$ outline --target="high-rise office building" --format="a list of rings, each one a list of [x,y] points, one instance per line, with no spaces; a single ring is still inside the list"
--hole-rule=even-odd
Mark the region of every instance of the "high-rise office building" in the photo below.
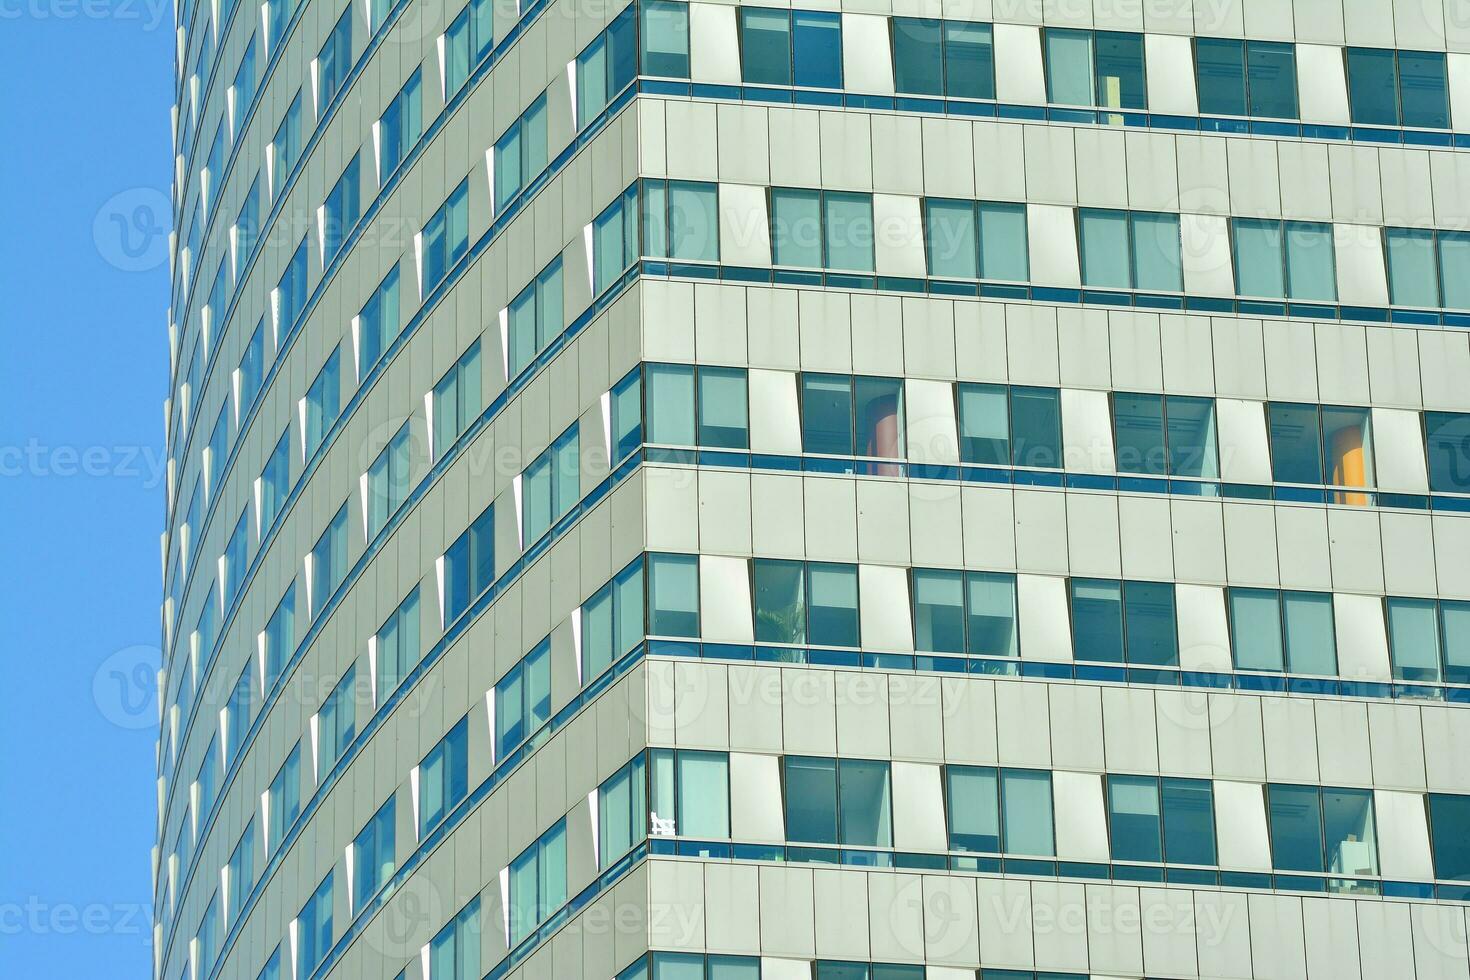
[[[188,0],[179,4],[174,252],[155,942],[156,980],[989,980],[1033,978],[1470,978],[1470,11],[1461,0],[992,0],[742,3],[623,0]]]

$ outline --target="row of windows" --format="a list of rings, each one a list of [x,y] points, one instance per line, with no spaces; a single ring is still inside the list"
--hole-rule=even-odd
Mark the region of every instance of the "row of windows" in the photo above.
[[[749,450],[751,408],[746,369],[649,363],[615,387],[612,426],[619,460],[638,444]],[[1351,491],[1377,485],[1372,410],[1362,407],[1268,401],[1262,422],[1273,482],[1348,488],[1331,494],[1333,503],[1364,504],[1368,497]],[[1112,445],[1108,468],[1120,473],[1218,480],[1221,455],[1239,448],[1219,444],[1215,398],[1112,391],[1109,395]],[[1066,461],[1061,389],[1045,387],[963,382],[954,385],[953,410],[959,462],[982,466],[1060,468]],[[801,448],[804,453],[846,457],[905,459],[908,422],[903,378],[800,373],[797,386]],[[1429,488],[1436,492],[1470,492],[1470,415],[1425,411],[1422,426]],[[882,463],[865,469],[883,473]]]
[[[871,616],[891,605],[893,597],[869,591],[889,586],[862,585],[857,564],[754,558],[748,567],[752,639],[761,644],[852,648],[864,646],[861,609],[868,605]],[[1075,577],[1066,581],[1067,608],[1047,609],[1048,615],[1062,614],[1069,620],[1072,659],[1087,663],[1179,667],[1181,629],[1173,583]],[[922,652],[1016,659],[1022,654],[1016,576],[1008,573],[914,568],[909,574],[911,634],[900,645]],[[1236,670],[1331,676],[1339,674],[1337,625],[1331,593],[1238,587],[1226,589],[1230,654]],[[1470,602],[1386,596],[1382,605],[1392,677],[1403,681],[1470,684]],[[650,555],[648,631],[655,636],[700,637],[699,563],[696,556]],[[1016,664],[995,663],[997,672],[1014,672]],[[884,641],[895,643],[890,626]]]
[[[617,975],[617,980],[761,980],[761,958],[724,955],[664,952],[652,952],[640,958]],[[827,960],[815,960],[809,966],[808,980],[925,980],[927,974],[924,965],[913,965]],[[1088,980],[1087,974],[1079,974],[984,968],[977,971],[963,971],[976,980]],[[947,977],[957,976],[960,971],[947,966],[943,974]],[[782,977],[791,977],[790,973],[783,971]]]
[[[1278,872],[1334,877],[1296,886],[1309,890],[1376,891],[1376,886],[1360,879],[1381,876],[1374,790],[1293,784],[1230,784],[1230,795],[1221,797],[1210,779],[1109,774],[1068,774],[1082,781],[1100,780],[1108,860],[1143,865],[1229,866],[1230,856],[1222,856],[1216,816],[1244,819],[1263,814],[1271,868]],[[606,868],[646,835],[721,840],[731,838],[730,755],[719,751],[652,749],[599,786],[599,855]],[[962,870],[996,871],[1000,864],[977,856],[1057,857],[1056,774],[1049,770],[943,765],[943,818],[948,851],[973,856],[953,863]],[[779,760],[784,837],[790,843],[848,848],[892,848],[897,838],[914,839],[895,826],[889,761],[787,755]],[[1470,881],[1470,849],[1460,831],[1470,815],[1470,797],[1432,793],[1421,798],[1437,880]],[[1137,868],[1131,880],[1165,880],[1161,869]],[[1214,876],[1176,874],[1169,881],[1218,884]],[[1065,800],[1086,808],[1086,797],[1068,783]],[[1080,809],[1065,815],[1075,825],[1088,823],[1093,814]],[[1238,812],[1236,790],[1244,787],[1245,809]],[[911,812],[922,810],[927,800],[909,799]],[[1404,832],[1397,820],[1390,833]]]

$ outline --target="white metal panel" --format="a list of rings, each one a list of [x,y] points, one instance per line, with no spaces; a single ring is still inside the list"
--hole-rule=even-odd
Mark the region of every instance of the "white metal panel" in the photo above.
[[[731,6],[692,2],[689,6],[690,60],[691,79],[696,82],[727,84],[740,84],[742,80],[736,22],[736,9]]]
[[[906,569],[899,567],[868,565],[859,565],[861,638],[864,648],[891,651],[912,651],[913,641],[908,583]]]
[[[1470,54],[1450,52],[1447,57],[1447,65],[1452,125],[1458,131],[1470,126]]]
[[[1064,388],[1060,394],[1064,451],[1064,465],[1067,470],[1088,473],[1113,473],[1116,469],[1113,439],[1111,410],[1107,392]]]
[[[797,390],[795,373],[751,368],[748,374],[750,413],[750,447],[753,452],[777,454],[799,454],[802,448],[801,441]]]
[[[1183,670],[1230,671],[1232,664],[1224,591],[1221,587],[1180,583],[1175,585],[1175,596],[1180,664]]]
[[[1101,775],[1091,773],[1078,773],[1057,770],[1052,773],[1054,800],[1057,858],[1067,860],[1107,862],[1110,857]]]
[[[894,846],[902,850],[945,851],[948,847],[945,822],[945,811],[940,766],[894,760],[891,766]]]
[[[1032,282],[1039,286],[1080,287],[1080,271],[1073,208],[1057,205],[1027,204],[1029,266]]]
[[[1433,880],[1434,874],[1424,796],[1418,793],[1376,789],[1374,793],[1374,813],[1378,839],[1381,873],[1387,878],[1399,880]]]
[[[1002,102],[1037,105],[1045,104],[1046,93],[1039,27],[996,23],[993,28],[997,98]]]
[[[779,761],[776,756],[741,753],[730,753],[730,768],[731,832],[735,839],[769,842],[777,842],[785,839]]]
[[[1339,593],[1333,595],[1334,618],[1337,646],[1339,675],[1345,679],[1377,681],[1388,681],[1392,680],[1382,602],[1379,596]]]
[[[1372,412],[1372,441],[1373,459],[1377,486],[1383,489],[1425,493],[1428,489],[1423,433],[1418,412],[1396,409],[1373,407]]]
[[[1151,112],[1185,115],[1196,115],[1198,110],[1192,43],[1188,36],[1149,33],[1145,35],[1145,55],[1148,104]]]
[[[729,264],[751,266],[769,266],[772,262],[765,187],[725,183],[720,185],[718,193],[719,219],[719,253],[722,261]]]
[[[1070,662],[1073,658],[1066,587],[1066,580],[1059,577],[1021,574],[1017,576],[1020,640],[1020,651],[1023,659],[1059,662]]]
[[[904,404],[908,458],[915,463],[950,464],[959,463],[953,384],[947,382],[909,378],[905,381]]]
[[[1225,216],[1184,213],[1180,215],[1181,251],[1182,267],[1185,290],[1192,295],[1232,296],[1235,292],[1228,221]]]
[[[876,272],[881,275],[921,278],[926,275],[926,260],[919,197],[885,194],[873,194],[874,231]]]
[[[1345,304],[1381,307],[1388,305],[1388,290],[1381,231],[1379,227],[1338,223],[1333,226],[1333,232],[1338,298]]]
[[[1301,117],[1303,121],[1344,125],[1350,124],[1343,53],[1340,47],[1298,43],[1296,47],[1296,56]]]
[[[1216,780],[1213,785],[1218,849],[1220,865],[1225,868],[1270,871],[1272,866],[1263,790],[1261,784]]]
[[[1216,411],[1221,477],[1228,482],[1271,483],[1272,476],[1264,404],[1256,401],[1220,398],[1216,400]]]
[[[845,86],[852,91],[864,93],[894,94],[894,83],[890,51],[888,18],[882,16],[848,13],[842,15],[843,76]]]
[[[753,625],[748,564],[745,559],[701,554],[699,561],[700,621],[702,635],[706,639],[718,642],[753,643]]]

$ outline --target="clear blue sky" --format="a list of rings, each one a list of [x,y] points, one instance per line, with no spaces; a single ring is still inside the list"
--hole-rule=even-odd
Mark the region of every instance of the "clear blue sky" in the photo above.
[[[0,597],[0,643],[0,974],[17,977],[146,977],[151,969],[150,849],[155,819],[154,762],[157,705],[152,685],[159,645],[162,413],[166,382],[167,251],[173,12],[162,0],[0,0]]]

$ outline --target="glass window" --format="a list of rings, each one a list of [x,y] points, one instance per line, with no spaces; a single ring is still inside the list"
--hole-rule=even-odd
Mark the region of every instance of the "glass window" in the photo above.
[[[566,829],[564,820],[559,822],[540,839],[529,847],[511,864],[509,876],[510,905],[508,924],[512,946],[518,944],[535,930],[537,926],[565,903],[567,898]]]
[[[649,556],[649,633],[662,636],[695,637],[699,636],[699,593],[697,556],[689,555],[661,554]]]
[[[642,73],[646,75],[680,78],[689,78],[689,34],[687,5],[666,0],[649,0],[640,6],[642,53]]]
[[[1029,262],[1025,205],[1016,204],[996,204],[982,202],[979,206],[981,233],[981,276],[988,280],[1023,282],[1029,280]]]
[[[271,691],[295,648],[294,612],[295,604],[294,584],[287,588],[266,626],[265,634],[263,691]]]
[[[755,7],[741,7],[740,11],[742,74],[743,81],[754,84],[786,86],[791,84],[791,36],[790,11]]]
[[[444,557],[444,604],[446,621],[452,622],[468,607],[469,603],[489,587],[494,578],[493,505],[486,508],[446,551]]]
[[[1440,306],[1438,277],[1435,254],[1434,231],[1425,229],[1389,228],[1384,231],[1391,302],[1395,305],[1431,308]]]
[[[266,815],[267,832],[266,837],[267,853],[274,853],[283,840],[286,833],[295,822],[300,812],[300,743],[298,742],[287,756],[268,788]]]
[[[467,720],[462,718],[424,758],[420,764],[419,839],[426,837],[465,796],[468,788],[467,751]]]
[[[1107,779],[1108,818],[1113,860],[1157,863],[1163,861],[1162,821],[1159,780],[1153,777],[1109,775]]]
[[[301,910],[297,918],[298,925],[297,940],[297,976],[310,976],[331,948],[333,939],[332,893],[333,877],[330,871]]]
[[[1000,815],[998,801],[998,779],[996,769],[987,767],[946,766],[949,845],[951,851],[991,853],[1000,853]]]
[[[1346,52],[1348,84],[1352,122],[1363,124],[1395,126],[1399,124],[1395,60],[1393,49],[1348,48]]]
[[[1129,581],[1124,583],[1127,659],[1130,664],[1162,666],[1174,666],[1178,664],[1177,638],[1175,620],[1174,589],[1171,583]]]
[[[891,809],[888,762],[850,759],[838,759],[840,840],[841,844],[877,847],[892,846]]]
[[[1389,597],[1386,600],[1389,643],[1394,677],[1399,680],[1437,682],[1441,679],[1440,633],[1436,603],[1433,599]]]
[[[642,379],[636,368],[614,386],[610,396],[611,426],[614,451],[612,463],[616,464],[629,456],[643,442],[642,427]]]
[[[232,140],[238,140],[241,130],[253,104],[256,91],[255,45],[253,36],[247,43],[235,76],[231,92],[233,101],[232,116]]]
[[[1117,468],[1121,472],[1163,475],[1168,472],[1168,451],[1165,437],[1164,414],[1164,396],[1153,394],[1137,394],[1118,392],[1113,394],[1113,414]]]
[[[364,379],[398,335],[400,322],[398,267],[394,265],[367,301],[358,317],[359,357],[358,377]]]
[[[746,370],[733,368],[700,367],[698,371],[699,392],[698,444],[705,447],[733,449],[748,449],[748,415]]]
[[[853,379],[854,414],[857,424],[856,454],[869,457],[900,458],[904,457],[903,388],[901,380],[859,376]]]
[[[942,40],[943,21],[903,17],[893,17],[892,22],[892,38],[896,92],[905,94],[938,96],[944,94],[943,77],[944,64]]]
[[[312,618],[316,617],[340,585],[347,569],[347,506],[344,502],[311,553],[310,590],[311,599],[310,604]]]
[[[872,272],[874,268],[874,230],[871,194],[824,191],[822,192],[825,256],[825,266],[836,271]]]
[[[1448,881],[1470,881],[1470,834],[1465,834],[1465,828],[1470,825],[1470,796],[1431,793],[1427,796],[1435,873],[1437,879]]]
[[[1010,397],[1012,464],[1018,466],[1057,468],[1061,462],[1061,428],[1059,391],[1055,389],[1012,386],[1009,391]]]
[[[1284,257],[1280,222],[1255,219],[1232,219],[1237,294],[1251,296],[1277,298],[1285,296]]]
[[[1051,777],[1049,771],[1015,770],[1001,770],[1001,806],[1003,817],[1003,849],[1006,853],[1029,856],[1051,856],[1055,855]]]
[[[1285,222],[1288,295],[1292,300],[1333,301],[1337,298],[1332,226],[1324,223]]]
[[[322,233],[323,266],[330,264],[342,247],[347,234],[358,222],[360,215],[360,183],[358,157],[354,156],[325,200],[322,211]]]
[[[421,234],[423,291],[425,296],[442,282],[450,267],[464,255],[468,248],[467,199],[468,183],[466,179],[452,192],[443,205],[425,225]]]
[[[614,284],[637,257],[637,190],[631,187],[624,195],[610,205],[595,219],[593,233],[595,291],[599,295]]]
[[[1121,583],[1108,580],[1075,578],[1070,581],[1073,634],[1073,644],[1076,660],[1083,661],[1124,663],[1123,630],[1123,604]]]
[[[286,336],[305,307],[308,268],[307,239],[303,237],[281,277],[273,298],[275,303],[275,345],[278,352],[281,348],[281,339]]]
[[[773,259],[776,265],[809,268],[822,268],[821,208],[819,191],[782,188],[772,188],[771,193]]]
[[[406,501],[409,489],[410,443],[409,423],[405,422],[370,467],[367,476],[367,526],[369,540],[375,538],[390,518]]]
[[[335,764],[352,742],[356,733],[356,678],[355,667],[349,667],[318,711],[316,768],[320,779],[330,772]]]
[[[716,185],[683,181],[669,181],[668,186],[668,258],[681,260],[716,262],[719,258],[719,228]]]
[[[1128,233],[1128,215],[1126,211],[1080,209],[1078,213],[1081,254],[1082,277],[1084,285],[1128,289],[1131,285]]]
[[[756,558],[753,562],[755,640],[762,643],[804,644],[806,639],[805,567],[804,562]]]
[[[653,364],[647,366],[647,437],[650,444],[690,446],[696,445],[696,424],[694,370],[692,366]]]
[[[390,796],[354,840],[351,853],[354,867],[352,876],[353,884],[352,908],[354,912],[360,911],[392,876],[396,867],[394,859],[395,841],[395,799]]]
[[[994,75],[993,32],[991,25],[958,21],[943,22],[944,40],[945,93],[950,98],[991,99],[995,98]]]
[[[979,227],[975,205],[971,202],[936,199],[925,199],[925,222],[929,275],[972,279],[979,278]]]
[[[1006,386],[993,384],[962,384],[957,386],[959,435],[961,458],[966,463],[1005,466],[1011,463],[1009,439],[1009,393]]]
[[[842,60],[841,17],[838,13],[796,10],[793,14],[793,81],[796,86],[840,89],[843,83]]]
[[[1322,439],[1329,483],[1334,486],[1367,488],[1375,485],[1375,480],[1369,409],[1323,406],[1321,410]],[[1363,506],[1370,501],[1366,494],[1334,493],[1329,500],[1334,503]]]
[[[1147,108],[1143,38],[1142,34],[1106,31],[1098,31],[1095,35],[1096,83],[1097,103],[1103,107],[1142,110]]]
[[[646,836],[648,807],[646,801],[645,763],[641,754],[604,782],[599,788],[598,822],[600,867],[605,869],[620,858]]]
[[[1285,591],[1281,593],[1287,666],[1292,673],[1330,676],[1337,674],[1337,667],[1332,599],[1330,594],[1292,591]]]
[[[1201,865],[1213,865],[1217,863],[1216,857],[1212,785],[1209,780],[1164,777],[1161,781],[1164,847],[1164,859],[1170,863]]]
[[[480,950],[481,946],[479,912],[480,902],[478,897],[473,900],[433,938],[429,945],[428,956],[428,980],[477,980],[480,976]]]
[[[984,656],[1015,657],[1019,655],[1016,625],[1016,595],[1015,576],[1007,573],[966,572],[967,621],[967,648],[969,653]]]
[[[1253,116],[1293,119],[1298,118],[1296,70],[1294,46],[1289,43],[1260,41],[1245,41],[1247,62],[1249,114]]]
[[[850,377],[804,373],[801,376],[801,405],[803,450],[808,453],[848,455],[853,453],[852,401],[852,383]]]
[[[1281,671],[1284,665],[1282,638],[1280,595],[1276,590],[1231,588],[1229,592],[1232,649],[1235,668],[1242,670]]]
[[[256,821],[252,818],[247,824],[229,860],[226,878],[225,907],[232,923],[237,919],[255,883],[256,851]]]
[[[675,764],[677,773],[676,828],[681,836],[709,839],[722,839],[730,837],[728,756],[721,752],[679,750],[676,754]]]
[[[495,688],[496,760],[502,760],[540,729],[550,717],[551,684],[550,677],[550,646],[548,640],[542,642],[505,675]]]
[[[477,340],[445,374],[433,390],[433,450],[435,459],[441,459],[465,430],[478,416],[482,407],[482,386],[480,356],[480,345]]]
[[[404,600],[379,630],[375,637],[376,705],[382,706],[420,659],[419,591],[416,587]]]
[[[318,79],[318,89],[316,105],[318,122],[324,117],[325,112],[343,86],[352,64],[352,9],[350,5],[343,12],[320,51],[317,59]]]
[[[809,843],[891,847],[891,808],[887,762],[847,759],[831,759],[788,756],[784,760],[788,839]]]
[[[1450,683],[1463,684],[1470,683],[1470,603],[1462,601],[1440,600],[1441,634],[1444,663],[1445,680]]]
[[[301,95],[299,90],[283,117],[270,146],[270,184],[272,197],[279,196],[300,155],[301,149],[300,123],[301,115]]]
[[[1268,404],[1273,477],[1276,482],[1307,484],[1323,484],[1323,472],[1319,426],[1319,409],[1316,405],[1272,402]]]
[[[1133,212],[1129,214],[1132,257],[1133,284],[1137,289],[1178,292],[1183,290],[1180,228],[1178,215],[1163,213]]]
[[[398,94],[385,111],[379,126],[379,184],[383,184],[395,172],[422,135],[422,101],[419,71],[415,71],[407,80]]]
[[[1092,32],[1081,30],[1046,29],[1044,34],[1047,90],[1048,101],[1055,104],[1090,106],[1095,104],[1093,88],[1094,82]]]
[[[303,440],[303,458],[310,460],[340,413],[340,347],[332,352],[308,390],[305,401]]]
[[[913,603],[913,620],[916,649],[924,652],[953,653],[965,653],[965,618],[963,573],[956,571],[921,569],[915,568],[912,573]]]
[[[1444,52],[1399,51],[1397,60],[1400,104],[1403,125],[1410,127],[1448,129],[1450,125],[1446,56]]]
[[[1435,492],[1464,493],[1470,492],[1470,415],[1440,412],[1424,412],[1430,489]]]
[[[859,647],[858,575],[856,566],[813,562],[807,564],[808,642],[822,646]]]
[[[1470,233],[1440,231],[1435,234],[1438,240],[1440,279],[1444,307],[1456,309],[1470,308]]]
[[[1342,789],[1323,787],[1321,791],[1327,870],[1332,873],[1352,876],[1363,875],[1378,875],[1379,869],[1376,848],[1376,833],[1373,805],[1373,794],[1371,790]]]

